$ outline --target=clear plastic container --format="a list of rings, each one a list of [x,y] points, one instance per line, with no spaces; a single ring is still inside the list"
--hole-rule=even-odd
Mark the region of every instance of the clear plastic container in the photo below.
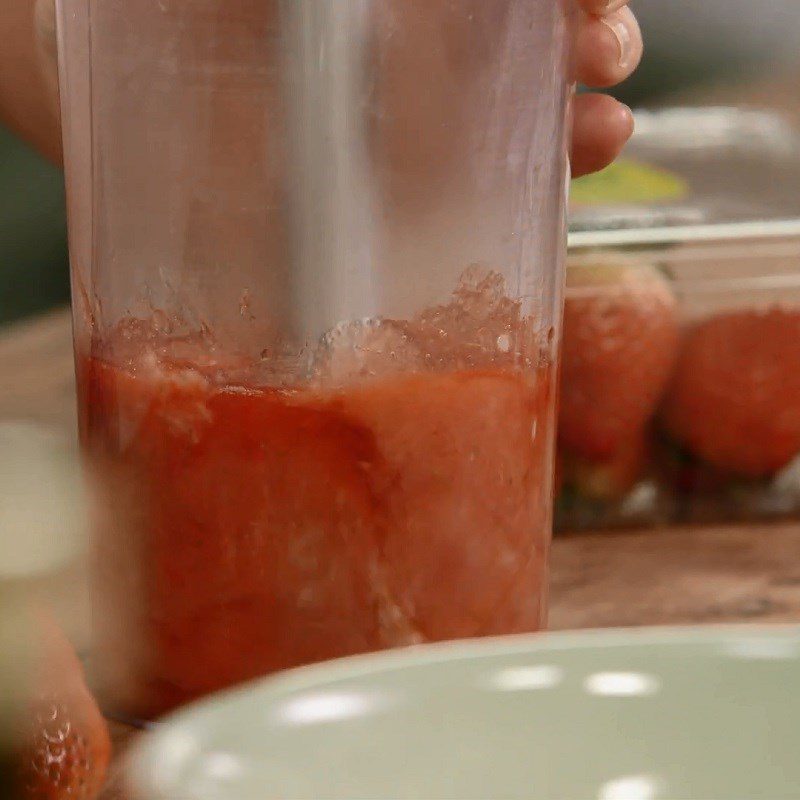
[[[567,5],[551,0],[192,0],[60,0],[61,61],[81,434],[88,462],[99,478],[95,668],[111,706],[145,716],[251,676],[318,660],[415,642],[538,629],[544,623],[551,514],[554,392],[563,280],[569,21]]]
[[[574,191],[565,312],[559,433],[560,490],[557,502],[557,526],[563,529],[763,520],[800,515],[800,193],[800,136],[784,120],[768,113],[718,108],[673,110],[639,114],[637,134],[621,163],[595,178],[581,180]]]

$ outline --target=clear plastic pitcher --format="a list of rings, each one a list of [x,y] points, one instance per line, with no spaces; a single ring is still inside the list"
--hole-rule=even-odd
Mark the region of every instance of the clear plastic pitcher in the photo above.
[[[95,668],[108,703],[146,716],[231,683],[304,663],[417,642],[535,630],[545,622],[547,561],[551,521],[554,392],[562,296],[568,83],[568,8],[557,0],[60,0],[61,69],[81,438],[97,482]]]

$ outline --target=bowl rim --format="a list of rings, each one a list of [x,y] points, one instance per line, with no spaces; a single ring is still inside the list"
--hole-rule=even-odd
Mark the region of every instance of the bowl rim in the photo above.
[[[300,667],[258,678],[212,694],[186,705],[152,723],[147,732],[136,740],[127,751],[123,760],[124,783],[133,800],[165,797],[153,766],[158,762],[164,763],[165,744],[183,729],[205,727],[229,706],[250,697],[258,699],[260,709],[276,699],[352,679],[367,678],[409,668],[421,668],[470,660],[488,660],[518,655],[545,655],[549,653],[581,650],[588,651],[647,647],[668,648],[699,645],[713,648],[756,638],[800,641],[800,623],[782,622],[755,622],[700,625],[624,627],[516,634],[507,636],[475,638],[417,645],[352,656]]]
[[[800,623],[786,622],[734,622],[714,624],[599,628],[480,637],[414,645],[345,657],[285,670],[253,679],[196,700],[154,721],[151,727],[157,732],[187,718],[250,694],[257,690],[273,695],[284,695],[351,678],[362,678],[412,667],[426,667],[442,663],[571,650],[587,650],[650,646],[665,647],[696,645],[716,646],[744,638],[763,637],[800,640]]]

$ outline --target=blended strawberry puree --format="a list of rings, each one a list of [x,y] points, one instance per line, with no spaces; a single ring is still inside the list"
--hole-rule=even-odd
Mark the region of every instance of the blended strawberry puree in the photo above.
[[[149,352],[117,362],[87,357],[78,363],[82,436],[104,492],[100,530],[98,650],[117,702],[145,714],[156,713],[207,692],[264,673],[340,656],[418,642],[536,630],[543,624],[550,515],[551,366],[475,368],[382,375],[335,388],[272,388],[248,382],[226,383],[208,372]]]

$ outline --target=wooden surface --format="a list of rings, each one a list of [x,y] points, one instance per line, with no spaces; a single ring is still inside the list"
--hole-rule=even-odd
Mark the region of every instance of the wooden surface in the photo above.
[[[551,629],[617,626],[772,621],[800,621],[800,522],[776,525],[675,529],[635,532],[586,534],[557,537],[552,549]],[[0,331],[0,419],[28,419],[73,430],[75,415],[69,316],[64,311]],[[120,745],[129,738],[126,729],[115,729],[115,738]],[[107,799],[117,796],[112,790]]]

